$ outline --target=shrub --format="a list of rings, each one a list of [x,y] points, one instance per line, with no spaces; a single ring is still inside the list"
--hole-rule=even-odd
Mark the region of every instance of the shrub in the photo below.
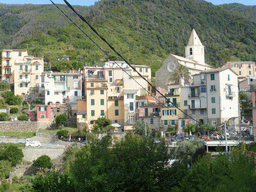
[[[68,118],[66,114],[61,114],[59,115],[55,118],[55,120],[57,125],[60,126],[58,125],[62,125],[66,126],[67,124]]]
[[[14,107],[10,109],[10,113],[13,114],[14,114],[18,113],[19,109],[15,107]]]
[[[24,156],[22,150],[18,148],[19,147],[13,145],[9,145],[5,150],[2,155],[4,156],[0,157],[5,160],[9,160],[12,164],[13,165],[19,164]]]
[[[34,166],[38,168],[45,168],[43,169],[47,168],[51,168],[53,164],[49,156],[45,155],[40,156],[36,161],[35,159],[33,162],[33,166]]]
[[[0,121],[6,121],[10,120],[10,114],[2,112],[0,114]]]
[[[26,114],[22,114],[18,116],[18,120],[23,121],[27,121],[28,120],[28,116]]]
[[[65,129],[62,129],[58,131],[57,134],[59,136],[63,136],[67,137],[69,133],[69,131]]]
[[[4,92],[3,91],[2,96],[5,98],[6,102],[7,103],[10,105],[20,105],[22,101],[22,98],[20,96],[16,96],[12,93],[14,92],[8,91]]]
[[[0,99],[0,108],[5,108],[6,107],[5,102],[5,100],[4,99]]]

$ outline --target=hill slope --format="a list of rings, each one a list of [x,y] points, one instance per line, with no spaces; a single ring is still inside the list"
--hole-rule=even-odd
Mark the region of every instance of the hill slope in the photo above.
[[[88,8],[79,7],[78,12],[85,16],[92,25],[128,60],[134,64],[146,64],[152,67],[153,74],[162,64],[164,59],[171,53],[184,56],[184,48],[187,43],[190,34],[193,28],[195,28],[202,42],[205,46],[206,58],[206,62],[214,66],[220,66],[229,60],[252,60],[256,61],[256,28],[255,23],[248,20],[235,13],[229,11],[201,0],[126,0],[103,0]],[[43,33],[39,30],[32,34],[33,38],[26,38],[21,42],[12,47],[15,48],[26,48],[29,43],[29,51],[35,55],[42,56],[54,66],[60,69],[61,65],[65,65],[69,68],[75,68],[82,67],[85,63],[90,64],[100,63],[105,60],[110,59],[120,59],[103,43],[96,37],[86,25],[79,22],[83,30],[99,44],[109,56],[104,55],[98,48],[75,27],[67,22],[65,26],[58,29],[51,30],[47,33]],[[41,9],[51,11],[46,16],[42,13],[41,17],[47,17],[48,29],[41,21],[42,28],[45,30],[50,29],[49,22],[53,22],[62,16],[60,12],[49,5],[42,5]],[[71,55],[75,61],[71,62],[57,62],[56,59],[61,57],[61,55]]]

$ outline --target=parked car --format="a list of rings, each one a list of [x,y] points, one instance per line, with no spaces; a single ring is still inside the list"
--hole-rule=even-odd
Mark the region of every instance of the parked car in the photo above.
[[[29,146],[40,147],[41,146],[41,142],[37,141],[31,141],[30,139],[26,139],[25,145],[26,147]]]

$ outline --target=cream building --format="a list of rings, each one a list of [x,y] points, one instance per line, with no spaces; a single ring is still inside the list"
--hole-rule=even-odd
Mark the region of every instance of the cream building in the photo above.
[[[44,69],[44,63],[43,58],[39,58],[31,56],[24,56],[23,59],[17,60],[15,60],[15,61],[12,68],[13,69],[14,81],[14,94],[16,95],[25,96],[26,99],[32,99],[32,100],[36,99],[39,94],[39,90],[41,79],[41,74],[43,73]]]
[[[8,83],[14,83],[14,65],[15,63],[19,63],[24,61],[24,57],[27,56],[28,56],[28,54],[27,50],[17,49],[3,49],[2,54],[2,81],[6,81]]]

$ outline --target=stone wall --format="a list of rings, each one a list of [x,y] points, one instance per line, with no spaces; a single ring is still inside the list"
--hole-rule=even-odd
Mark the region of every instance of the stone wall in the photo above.
[[[50,126],[50,122],[38,122],[20,121],[0,121],[0,132],[35,132],[39,129],[45,129]]]

